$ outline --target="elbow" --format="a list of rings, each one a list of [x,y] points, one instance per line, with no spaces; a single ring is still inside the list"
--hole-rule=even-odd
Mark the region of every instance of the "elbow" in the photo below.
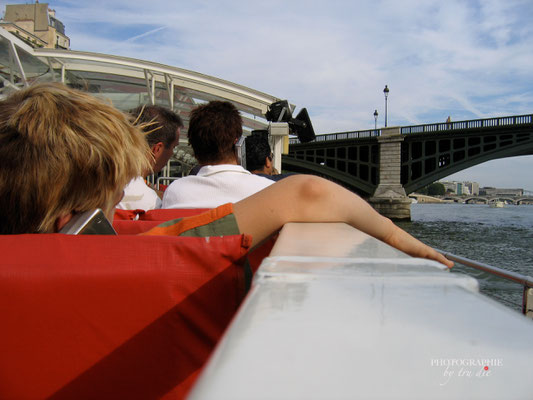
[[[286,178],[288,184],[294,192],[296,202],[301,205],[308,204],[306,205],[319,203],[327,194],[327,188],[326,190],[327,181],[318,177],[310,175],[298,175],[298,176]]]
[[[319,199],[326,194],[325,187],[325,183],[324,179],[314,176],[306,176],[301,185],[299,189],[300,195],[303,200],[307,200],[312,199],[318,200]]]

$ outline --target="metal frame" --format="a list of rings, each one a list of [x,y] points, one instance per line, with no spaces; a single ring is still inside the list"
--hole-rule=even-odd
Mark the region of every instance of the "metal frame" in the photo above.
[[[522,313],[530,317],[533,317],[533,295],[532,291],[533,287],[533,277],[527,276],[479,262],[447,252],[436,249],[434,249],[450,260],[478,270],[480,270],[488,273],[514,282],[523,285],[523,290]]]
[[[146,89],[151,102],[155,103],[155,89],[157,84],[161,83],[166,87],[170,104],[174,108],[174,94],[177,87],[183,88],[193,94],[189,96],[204,101],[217,98],[233,102],[240,111],[258,117],[263,118],[270,104],[280,99],[256,90],[224,80],[192,71],[156,63],[131,58],[77,51],[44,48],[34,49],[4,29],[0,29],[0,36],[4,37],[10,44],[10,49],[25,86],[29,84],[16,50],[15,45],[49,65],[52,70],[61,70],[60,76],[61,82],[65,83],[67,72],[74,71],[97,72],[141,79],[145,81]],[[265,121],[255,120],[244,116],[243,121],[245,126],[253,121],[253,126],[249,129],[256,129],[260,126],[264,130],[268,125]],[[53,74],[53,80],[57,76]],[[13,76],[10,81],[14,82]]]

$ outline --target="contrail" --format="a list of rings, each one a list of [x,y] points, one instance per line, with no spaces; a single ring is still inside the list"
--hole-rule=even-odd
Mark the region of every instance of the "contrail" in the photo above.
[[[166,26],[162,26],[162,27],[157,28],[144,33],[127,39],[126,38],[125,42],[131,42],[136,40],[137,39],[144,37],[162,30],[166,28]]]

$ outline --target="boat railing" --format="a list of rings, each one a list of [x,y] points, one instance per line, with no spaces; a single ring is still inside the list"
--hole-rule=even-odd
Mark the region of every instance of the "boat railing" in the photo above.
[[[445,266],[430,260],[411,257],[345,224],[291,223],[283,227],[271,252],[256,272],[251,289],[188,396],[188,400],[234,399],[377,398],[527,398],[531,393],[532,370],[524,367],[533,356],[533,349],[530,345],[533,332],[533,322],[479,293],[478,283],[473,277],[450,272]]]
[[[520,274],[473,260],[444,251],[437,249],[435,249],[450,260],[461,264],[511,281],[519,284],[523,286],[522,307],[522,313],[527,316],[533,318],[533,277]]]

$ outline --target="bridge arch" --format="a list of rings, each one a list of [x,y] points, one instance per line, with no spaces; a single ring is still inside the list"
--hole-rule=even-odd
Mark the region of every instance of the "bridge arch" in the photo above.
[[[520,205],[525,204],[529,204],[533,205],[533,197],[524,197],[516,199],[515,200],[515,204]]]
[[[516,117],[506,117],[501,122],[497,119],[481,120],[478,127],[468,128],[468,122],[479,122],[477,121],[464,121],[463,128],[452,131],[436,131],[432,133],[426,133],[407,134],[402,145],[402,171],[401,182],[407,193],[418,189],[447,176],[462,170],[485,162],[494,159],[533,154],[533,126],[531,118],[526,119],[527,123],[522,123],[521,115]],[[509,123],[509,118],[513,121],[519,121],[515,124]]]
[[[474,202],[481,202],[484,204],[488,204],[489,202],[488,198],[476,196],[472,196],[472,197],[465,198],[464,201],[465,204],[470,204]]]
[[[397,138],[401,140],[400,183],[407,194],[438,180],[467,168],[495,159],[526,155],[533,155],[533,115],[514,116],[455,122],[450,124],[440,123],[398,128]],[[287,158],[294,158],[318,164],[325,162],[330,168],[346,172],[346,165],[350,165],[352,171],[377,169],[377,178],[370,181],[361,176],[355,176],[377,188],[383,168],[390,160],[380,160],[379,142],[377,136],[381,134],[381,130],[347,132],[317,136],[316,141],[303,144],[293,139]],[[323,176],[327,176],[332,170],[322,170]],[[398,155],[390,154],[391,160]]]
[[[488,204],[493,203],[498,201],[502,201],[508,204],[516,204],[516,202],[514,198],[507,197],[503,196],[493,196],[488,199]]]
[[[292,172],[310,174],[323,177],[333,181],[348,189],[357,193],[363,196],[371,196],[375,189],[375,185],[350,174],[325,165],[314,163],[316,162],[307,161],[285,156],[283,156],[282,161],[283,169]]]
[[[371,196],[374,192],[379,180],[379,145],[375,137],[363,136],[355,139],[346,134],[343,139],[323,140],[318,137],[316,141],[307,143],[295,143],[290,146],[288,155],[282,157],[283,170],[292,172],[309,173],[325,177],[334,181],[364,196]]]

